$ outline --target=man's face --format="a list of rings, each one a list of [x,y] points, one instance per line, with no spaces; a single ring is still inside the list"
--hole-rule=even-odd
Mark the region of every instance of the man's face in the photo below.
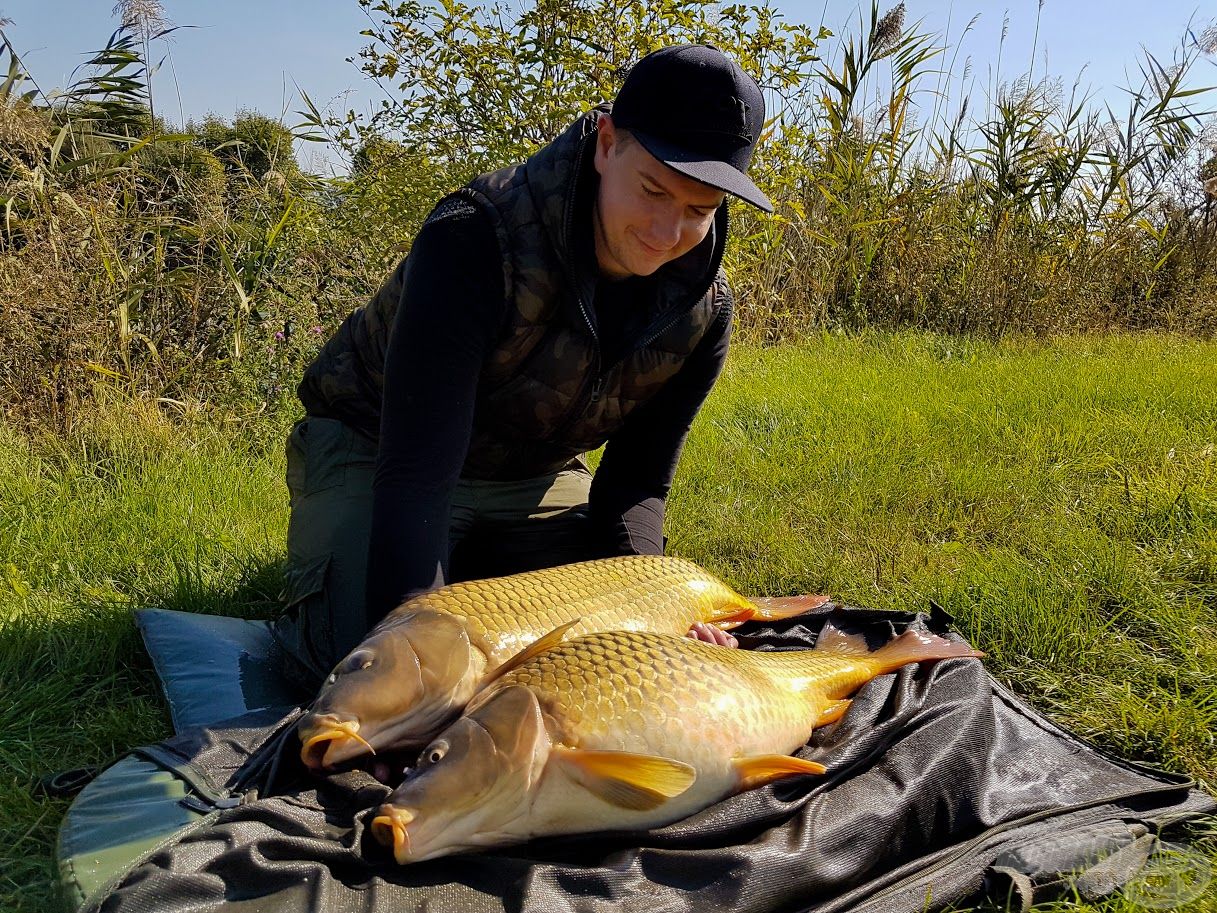
[[[687,253],[705,238],[713,222],[715,212],[724,200],[724,192],[682,175],[656,159],[637,141],[624,142],[608,117],[601,115],[594,163],[600,179],[595,219],[595,245],[598,264],[602,274],[615,279],[649,275],[661,266]]]

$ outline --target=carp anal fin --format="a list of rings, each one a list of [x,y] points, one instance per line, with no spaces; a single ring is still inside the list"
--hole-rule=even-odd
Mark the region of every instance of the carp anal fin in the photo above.
[[[816,728],[834,723],[840,720],[852,702],[852,699],[830,700],[816,720],[813,727]]]
[[[724,606],[720,615],[709,618],[708,621],[725,630],[729,630],[749,621],[772,621],[795,617],[818,610],[829,603],[830,597],[826,595],[809,594],[783,597],[748,597],[743,607],[736,605]]]
[[[865,656],[872,653],[865,638],[859,634],[849,634],[836,627],[830,621],[826,621],[823,626],[813,648],[818,651],[847,656]]]
[[[749,600],[754,605],[753,620],[778,620],[798,616],[817,610],[829,603],[831,596],[819,594],[804,594],[791,596],[769,597],[754,597]]]
[[[538,655],[558,645],[569,630],[580,622],[582,618],[578,618],[554,629],[547,634],[530,644],[488,674],[479,685],[482,688]]]
[[[823,765],[792,756],[773,754],[734,759],[732,763],[740,779],[740,790],[754,789],[774,781],[800,775],[823,775],[827,770]]]
[[[651,810],[686,791],[696,780],[696,769],[685,763],[667,758],[620,751],[571,749],[555,749],[555,756],[566,767],[573,779],[596,796],[615,806],[638,811]]]

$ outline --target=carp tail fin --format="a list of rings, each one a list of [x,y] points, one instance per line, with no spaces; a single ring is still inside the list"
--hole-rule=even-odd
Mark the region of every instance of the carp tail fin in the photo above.
[[[815,594],[775,597],[748,597],[744,605],[725,606],[721,614],[706,620],[724,629],[730,629],[748,621],[773,621],[795,617],[820,610],[830,602],[830,596]]]
[[[966,643],[951,641],[940,636],[915,630],[908,630],[868,656],[870,661],[878,667],[878,674],[893,671],[909,663],[931,661],[950,658],[982,658],[985,654]]]
[[[777,620],[799,616],[822,608],[831,601],[829,595],[813,594],[773,597],[756,597],[749,599],[754,608],[752,620]]]

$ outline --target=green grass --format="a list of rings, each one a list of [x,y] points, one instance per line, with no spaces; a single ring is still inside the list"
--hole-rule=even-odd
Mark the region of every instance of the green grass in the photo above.
[[[797,349],[739,351],[694,428],[670,503],[671,550],[698,560],[750,593],[828,592],[879,608],[923,608],[931,597],[953,613],[964,634],[988,653],[988,668],[1062,724],[1119,754],[1191,775],[1217,790],[1217,344],[1157,336],[993,343],[917,335],[818,338]],[[244,426],[195,419],[171,425],[131,408],[63,440],[27,442],[0,426],[0,684],[0,908],[27,912],[52,908],[53,840],[66,803],[31,798],[28,788],[39,775],[66,767],[111,762],[131,747],[168,735],[168,719],[130,618],[133,607],[149,604],[232,614],[266,614],[273,610],[287,517],[279,433],[253,445]],[[1119,899],[1103,905],[1068,904],[1061,910],[1134,910]],[[1183,911],[1217,910],[1212,891]]]
[[[672,496],[672,547],[717,569],[747,591],[826,591],[879,608],[925,607],[932,597],[954,615],[962,631],[988,653],[988,668],[1071,728],[1125,755],[1180,770],[1217,789],[1217,447],[1217,345],[1160,337],[1119,338],[994,344],[907,335],[869,340],[829,338],[794,352],[736,352],[732,369],[701,416]]]
[[[67,802],[31,798],[30,787],[40,776],[67,768],[112,763],[133,747],[163,738],[172,732],[152,669],[133,626],[132,609],[146,604],[229,614],[269,611],[280,584],[278,563],[286,528],[286,500],[278,448],[252,451],[233,442],[225,431],[198,426],[183,432],[142,413],[115,413],[70,441],[41,440],[36,448],[0,427],[0,690],[0,853],[0,910],[43,912],[54,908],[52,846]]]

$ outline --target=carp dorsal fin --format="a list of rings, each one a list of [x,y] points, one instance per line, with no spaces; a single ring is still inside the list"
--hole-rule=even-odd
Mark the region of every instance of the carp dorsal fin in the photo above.
[[[527,646],[488,674],[481,684],[482,688],[536,656],[558,645],[568,631],[580,622],[581,618],[576,619],[559,626]]]
[[[821,775],[827,772],[823,765],[788,755],[772,754],[733,759],[732,764],[740,778],[740,789],[745,790],[757,788],[771,782],[793,776],[806,775]]]
[[[696,769],[683,762],[667,758],[621,751],[556,748],[553,756],[566,766],[574,780],[604,801],[622,808],[641,811],[651,810],[686,791],[696,780]]]

